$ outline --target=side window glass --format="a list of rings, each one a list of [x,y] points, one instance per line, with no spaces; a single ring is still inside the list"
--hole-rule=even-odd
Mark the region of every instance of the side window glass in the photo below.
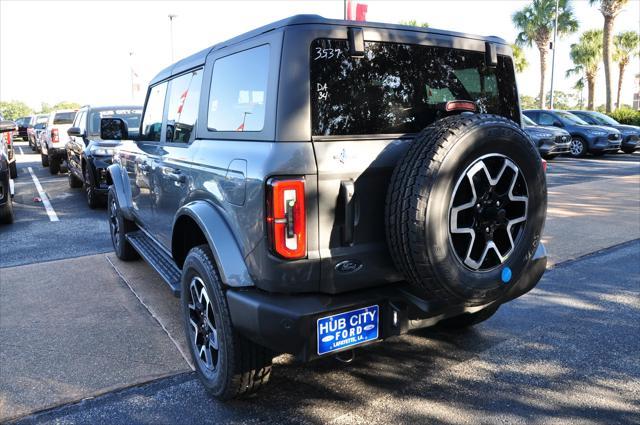
[[[548,126],[552,126],[554,122],[554,117],[547,113],[540,113],[539,124],[541,125]]]
[[[269,45],[263,45],[216,60],[213,70],[208,110],[208,129],[215,131],[229,131],[233,132],[250,131],[258,132],[263,129],[265,117],[265,105],[267,93],[269,62]]]
[[[195,136],[195,127],[198,111],[202,79],[202,68],[176,78],[171,81],[171,88],[169,94],[169,102],[167,118],[166,142],[189,143]]]
[[[162,120],[164,108],[165,96],[167,89],[167,81],[151,88],[149,93],[144,115],[140,140],[153,141],[160,141],[161,137]]]

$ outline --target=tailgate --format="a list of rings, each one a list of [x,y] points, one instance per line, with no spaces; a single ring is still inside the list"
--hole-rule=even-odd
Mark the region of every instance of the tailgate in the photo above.
[[[321,292],[337,293],[401,280],[403,276],[395,269],[386,244],[384,211],[387,189],[395,164],[408,147],[409,139],[359,140],[353,141],[313,140],[318,166],[319,226],[319,240],[321,260]]]

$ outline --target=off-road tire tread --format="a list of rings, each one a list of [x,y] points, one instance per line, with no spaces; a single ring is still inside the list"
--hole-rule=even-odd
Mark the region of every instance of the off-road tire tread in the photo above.
[[[119,259],[125,261],[131,261],[140,258],[139,254],[135,249],[128,241],[125,236],[128,233],[138,230],[137,225],[132,221],[127,219],[123,216],[116,196],[113,188],[110,188],[108,194],[108,201],[107,208],[110,208],[111,202],[111,197],[115,197],[115,200],[118,207],[118,217],[122,238],[120,245],[120,252],[117,251],[114,245],[114,251]]]
[[[213,260],[214,256],[209,246],[205,244],[191,249],[188,256],[196,256],[201,263],[209,270],[213,281],[211,282],[214,292],[213,297],[218,305],[220,316],[226,329],[230,330],[232,336],[231,345],[229,352],[233,354],[227,360],[233,363],[229,367],[234,373],[228,374],[224,392],[215,396],[222,400],[246,397],[256,392],[268,383],[271,374],[273,354],[270,350],[251,341],[234,330],[223,286],[216,266]]]
[[[450,288],[440,283],[434,276],[428,255],[424,255],[431,247],[427,246],[425,238],[425,218],[430,192],[436,182],[438,171],[446,155],[458,140],[478,125],[487,125],[496,124],[507,125],[522,134],[522,129],[514,122],[501,116],[488,114],[449,116],[437,121],[424,129],[416,136],[410,147],[395,168],[387,194],[385,212],[387,242],[395,265],[404,275],[408,282],[425,291],[427,296],[446,303],[453,303],[464,301]],[[539,157],[534,146],[530,142],[531,158]],[[421,188],[427,188],[426,192],[421,194]]]

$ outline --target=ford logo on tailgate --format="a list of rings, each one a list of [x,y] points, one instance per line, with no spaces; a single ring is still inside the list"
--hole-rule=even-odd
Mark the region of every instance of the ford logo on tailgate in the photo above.
[[[335,270],[341,273],[353,273],[358,271],[362,269],[363,265],[360,261],[356,260],[345,260],[340,262],[335,266]]]

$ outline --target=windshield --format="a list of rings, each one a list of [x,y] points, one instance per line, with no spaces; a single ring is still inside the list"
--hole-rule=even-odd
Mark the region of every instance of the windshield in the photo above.
[[[89,122],[89,133],[100,133],[100,120],[103,118],[118,118],[122,119],[126,122],[129,133],[136,133],[139,131],[142,109],[114,109],[112,110],[106,110],[92,111]]]
[[[498,65],[494,68],[484,66],[485,54],[481,52],[441,47],[373,41],[365,42],[365,52],[362,58],[350,57],[347,40],[333,39],[315,39],[310,48],[311,106],[313,136],[417,133],[438,119],[446,115],[445,106],[447,102],[455,100],[469,100],[475,104],[478,112],[497,114],[516,121],[520,119],[513,66],[510,57],[498,55]]]
[[[42,123],[46,123],[48,121],[49,115],[38,115],[36,119],[36,124]]]
[[[55,114],[53,123],[54,125],[63,124],[72,124],[74,120],[76,113],[77,112],[60,112]]]
[[[522,120],[525,126],[536,126],[537,124],[532,120],[530,118],[523,114],[522,116]]]
[[[621,124],[609,116],[608,116],[599,112],[591,112],[593,113],[589,113],[589,116],[593,118],[598,124],[605,125],[611,125],[616,126]]]
[[[575,125],[589,125],[588,123],[578,117],[577,116],[565,111],[556,111],[557,115]]]

